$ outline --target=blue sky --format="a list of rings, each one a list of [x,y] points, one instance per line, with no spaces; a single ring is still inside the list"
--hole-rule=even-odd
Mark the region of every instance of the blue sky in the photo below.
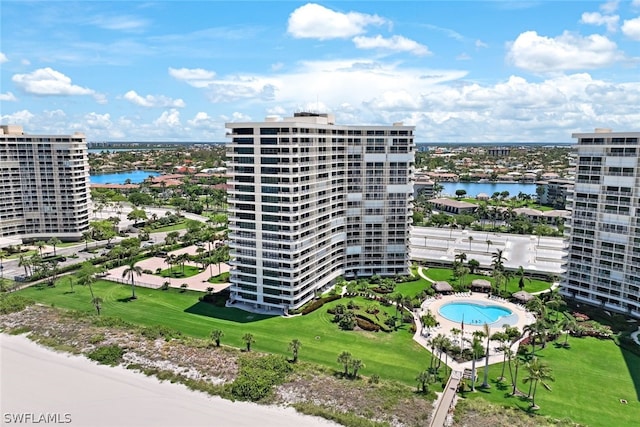
[[[399,121],[416,126],[417,142],[571,141],[571,133],[589,131],[598,126],[637,132],[640,121],[640,0],[600,2],[590,1],[332,1],[318,3],[286,1],[161,1],[137,2],[55,1],[39,2],[3,0],[0,4],[0,121],[4,124],[21,124],[29,134],[85,132],[89,141],[225,141],[224,122],[252,120],[261,121],[268,116],[287,117],[301,109],[334,113],[339,124],[388,124]]]

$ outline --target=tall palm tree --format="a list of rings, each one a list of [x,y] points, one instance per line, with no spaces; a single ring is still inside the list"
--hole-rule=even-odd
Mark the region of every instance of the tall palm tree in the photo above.
[[[18,265],[19,267],[23,267],[25,272],[25,276],[29,276],[30,270],[30,264],[29,260],[26,256],[22,255],[20,255]]]
[[[292,353],[293,359],[292,358],[293,363],[296,363],[298,359],[298,354],[299,350],[302,346],[301,342],[297,339],[293,339],[289,344],[289,350],[293,352]]]
[[[483,331],[486,336],[486,343],[485,360],[484,375],[483,382],[481,386],[483,388],[490,388],[488,381],[488,368],[489,362],[490,332],[490,328],[486,322],[483,326]]]
[[[88,287],[90,291],[91,297],[91,302],[96,309],[99,316],[102,300],[93,293],[92,284],[95,280],[96,268],[90,262],[86,261],[81,265],[81,267],[76,274],[77,282],[79,285]]]
[[[527,371],[528,375],[523,380],[524,383],[529,382],[533,384],[533,391],[529,393],[529,397],[531,397],[531,408],[536,409],[538,408],[535,402],[535,397],[538,383],[542,384],[544,388],[550,391],[551,389],[547,382],[555,380],[551,374],[551,370],[547,364],[540,362],[538,358],[534,357],[527,365]]]
[[[56,248],[59,244],[63,243],[57,237],[53,237],[49,239],[47,243],[53,247],[54,251],[54,256],[57,256]]]
[[[507,260],[505,256],[502,249],[497,249],[492,256],[492,266],[495,271],[495,269],[499,270],[504,271],[504,261]]]
[[[428,389],[427,386],[428,381],[429,383],[430,376],[429,372],[425,370],[426,371],[422,371],[417,375],[416,380],[418,383],[418,390],[422,392],[422,393],[426,393]]]
[[[563,345],[566,349],[569,347],[568,340],[569,334],[574,331],[577,327],[577,322],[575,318],[569,314],[565,313],[565,318],[561,320],[560,326],[563,331],[565,331],[565,340]]]
[[[137,298],[135,292],[135,275],[140,276],[142,275],[142,268],[136,265],[136,261],[134,259],[130,259],[129,263],[127,264],[127,268],[123,271],[122,276],[123,278],[127,277],[131,282],[132,295],[130,299],[134,300]]]
[[[490,240],[488,239],[486,240],[487,248],[487,254],[489,251],[490,246],[494,243]]]
[[[525,280],[531,281],[531,279],[525,277],[525,271],[523,267],[519,266],[517,271],[516,274],[519,278],[518,281],[518,286],[520,290],[524,290],[525,286]]]
[[[482,353],[484,349],[482,345],[481,340],[479,337],[482,332],[475,334],[471,343],[472,359],[472,391],[475,391],[476,373],[476,361]]]
[[[38,248],[40,256],[42,256],[42,252],[44,247],[45,247],[46,243],[43,241],[41,240],[34,243],[34,245]]]

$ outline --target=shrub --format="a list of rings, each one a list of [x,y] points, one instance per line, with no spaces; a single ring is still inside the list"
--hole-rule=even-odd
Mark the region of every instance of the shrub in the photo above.
[[[283,383],[288,375],[293,369],[283,356],[271,355],[258,357],[245,357],[240,359],[240,369],[237,377],[231,385],[231,394],[236,398],[243,400],[258,401],[268,396],[271,391],[272,387]]]
[[[109,365],[114,366],[118,364],[122,361],[122,357],[124,353],[123,349],[117,345],[100,346],[94,350],[87,355],[89,358],[101,364]]]
[[[16,294],[2,294],[0,297],[0,314],[7,314],[24,310],[28,306],[34,304],[34,301]]]
[[[153,325],[155,326],[144,327],[141,331],[141,335],[149,339],[156,340],[154,339],[163,338],[167,341],[173,338],[177,338],[182,336],[182,332],[175,330],[163,325]]]
[[[316,310],[321,307],[326,303],[342,298],[340,295],[333,295],[335,296],[330,296],[323,298],[318,299],[313,301],[303,308],[300,312],[303,316],[304,315],[308,314]]]
[[[356,317],[356,322],[358,326],[359,327],[364,330],[377,332],[380,330],[380,326],[369,321],[361,318],[362,317]]]

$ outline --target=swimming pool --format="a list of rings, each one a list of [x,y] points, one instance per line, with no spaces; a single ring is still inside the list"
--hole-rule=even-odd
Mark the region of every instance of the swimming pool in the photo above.
[[[443,305],[439,310],[439,314],[449,320],[456,322],[464,322],[466,324],[471,324],[482,325],[486,323],[491,324],[496,322],[503,318],[507,317],[513,314],[511,310],[500,306],[492,305],[486,305],[481,303],[467,302],[453,302]]]

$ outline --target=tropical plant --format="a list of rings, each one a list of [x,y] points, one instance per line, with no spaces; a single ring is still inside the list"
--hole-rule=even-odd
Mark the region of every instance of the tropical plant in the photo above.
[[[249,352],[251,351],[251,345],[255,343],[255,339],[252,333],[247,333],[243,335],[242,340],[245,342],[246,346],[246,351]]]
[[[471,344],[472,360],[472,372],[471,387],[472,391],[475,391],[476,373],[476,361],[484,351],[480,337],[482,336],[483,332],[477,331],[480,333],[475,333],[472,340]]]
[[[530,387],[529,397],[531,398],[531,407],[536,410],[538,407],[535,403],[535,397],[538,383],[541,383],[546,390],[552,391],[547,381],[555,381],[551,374],[551,370],[548,365],[540,361],[535,356],[526,366],[528,375],[523,380],[524,384],[528,382],[534,385],[532,392]]]
[[[427,393],[428,391],[428,387],[427,385],[430,379],[430,375],[428,371],[424,370],[426,371],[422,371],[417,375],[416,380],[418,383],[418,391],[420,391],[423,393]]]
[[[211,332],[211,338],[215,341],[216,347],[220,347],[220,343],[221,339],[224,335],[224,333],[223,331],[219,329],[216,329]]]
[[[293,357],[292,359],[293,363],[296,363],[298,359],[298,354],[299,350],[302,346],[301,342],[297,339],[293,339],[289,344],[289,351],[292,351],[292,355]]]
[[[484,375],[483,382],[481,386],[483,388],[490,388],[488,381],[488,373],[490,342],[490,328],[486,322],[483,326],[483,331],[486,337],[486,343],[485,360]]]
[[[358,377],[358,371],[361,369],[365,368],[365,366],[361,359],[352,359],[349,364],[352,370],[352,378],[357,379]]]
[[[133,300],[137,299],[135,292],[135,275],[140,276],[142,275],[142,268],[136,265],[136,261],[134,259],[130,259],[129,262],[123,272],[122,275],[123,278],[128,278],[131,282],[132,295],[130,299]]]
[[[346,377],[348,376],[348,368],[350,363],[352,359],[352,357],[351,353],[347,351],[342,351],[344,352],[340,353],[337,359],[337,363],[342,364],[344,368],[343,376]]]
[[[47,243],[54,248],[54,256],[57,256],[57,252],[56,249],[58,245],[62,243],[59,238],[55,237],[51,237],[48,241]]]

